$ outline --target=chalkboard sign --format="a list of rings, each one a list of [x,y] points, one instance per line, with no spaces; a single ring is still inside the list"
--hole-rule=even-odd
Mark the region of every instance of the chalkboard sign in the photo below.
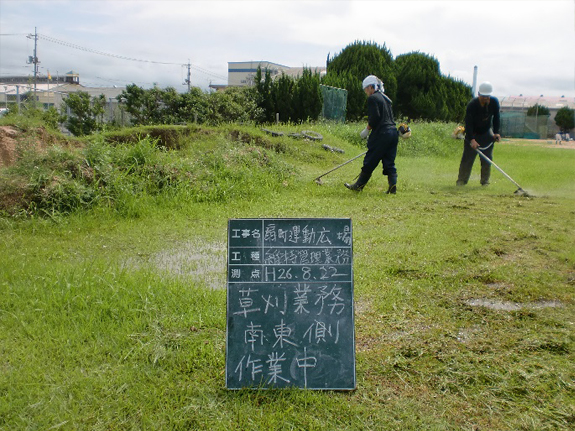
[[[355,354],[354,331],[352,227],[350,219],[330,219],[230,219],[228,225],[226,383],[227,389],[254,388],[278,388],[293,387],[330,390],[355,390]]]

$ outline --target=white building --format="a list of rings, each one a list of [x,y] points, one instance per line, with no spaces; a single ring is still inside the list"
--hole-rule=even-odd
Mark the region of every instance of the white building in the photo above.
[[[34,78],[30,76],[9,76],[0,78],[0,107],[8,107],[13,104],[18,104],[23,101],[25,95],[35,94],[36,100],[39,103],[46,109],[53,106],[58,110],[63,100],[68,94],[81,91],[88,93],[92,97],[103,95],[108,103],[117,104],[116,98],[125,89],[122,87],[86,87],[80,84],[79,74],[72,70],[63,76],[38,76],[34,83]]]
[[[228,86],[251,86],[255,84],[255,78],[258,68],[262,68],[262,73],[269,69],[272,79],[276,79],[283,74],[294,77],[301,76],[305,67],[291,67],[267,61],[244,61],[242,62],[228,62]],[[325,73],[326,67],[306,67],[314,73]],[[219,89],[225,88],[226,86],[214,86],[210,88]]]

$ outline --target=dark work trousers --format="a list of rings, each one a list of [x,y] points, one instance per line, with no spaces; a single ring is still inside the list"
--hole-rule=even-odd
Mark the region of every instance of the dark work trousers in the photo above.
[[[468,183],[475,159],[478,155],[476,151],[471,146],[469,141],[465,139],[463,146],[463,152],[460,164],[459,173],[457,183],[459,185],[464,185]],[[483,134],[476,136],[475,139],[479,144],[479,150],[491,160],[493,156],[494,141],[493,131],[491,130]],[[481,166],[481,175],[480,182],[483,186],[489,184],[489,181],[491,169],[491,164],[482,158],[480,156]],[[483,150],[480,148],[486,148]]]
[[[396,184],[397,180],[397,171],[395,165],[395,160],[397,152],[398,140],[398,130],[394,127],[389,127],[382,130],[378,130],[377,134],[371,133],[368,140],[367,145],[368,149],[363,162],[362,172],[369,178],[381,160],[383,167],[383,175],[387,175],[389,184]]]

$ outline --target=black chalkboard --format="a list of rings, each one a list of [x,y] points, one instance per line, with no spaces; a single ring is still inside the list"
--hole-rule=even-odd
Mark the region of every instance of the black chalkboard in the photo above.
[[[355,373],[352,228],[350,219],[329,218],[325,219],[231,219],[228,223],[226,379],[227,389],[254,388],[278,388],[293,387],[330,390],[352,390],[356,388]]]

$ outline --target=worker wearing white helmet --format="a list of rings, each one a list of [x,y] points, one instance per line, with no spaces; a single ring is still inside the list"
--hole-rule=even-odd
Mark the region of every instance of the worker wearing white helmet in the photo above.
[[[494,142],[500,141],[500,105],[498,99],[492,96],[493,90],[493,85],[489,82],[482,82],[479,87],[478,96],[472,99],[468,104],[466,109],[465,124],[465,136],[463,152],[460,165],[457,185],[465,185],[469,180],[478,149],[492,161]],[[489,184],[490,172],[491,164],[481,157],[481,172],[480,183],[485,186]]]
[[[398,132],[394,121],[391,100],[384,93],[383,82],[374,75],[369,75],[363,81],[362,86],[367,96],[368,116],[368,126],[359,134],[363,139],[367,138],[367,150],[364,160],[362,169],[355,183],[351,184],[344,183],[349,190],[361,191],[370,179],[373,172],[381,160],[383,167],[383,174],[388,177],[388,194],[396,194],[397,174],[395,163],[398,141]]]

